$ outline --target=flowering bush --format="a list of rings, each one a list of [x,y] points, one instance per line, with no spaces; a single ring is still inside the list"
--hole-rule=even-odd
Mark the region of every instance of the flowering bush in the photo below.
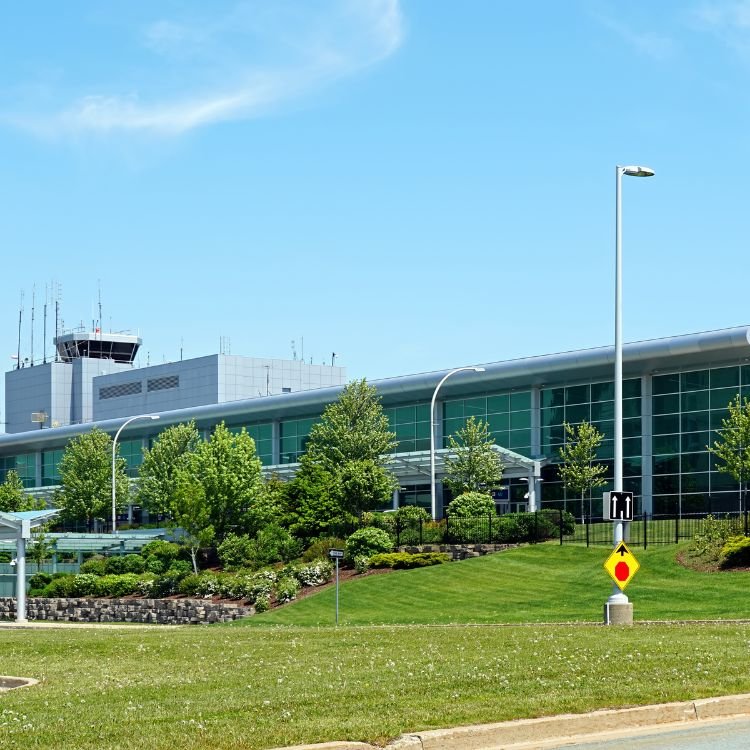
[[[333,563],[329,560],[319,560],[307,565],[296,568],[295,575],[301,586],[318,586],[327,582],[331,579],[333,572]]]
[[[367,572],[370,568],[370,558],[364,555],[360,555],[354,558],[354,566],[356,574],[363,574]]]
[[[278,580],[275,587],[275,593],[277,602],[281,604],[288,602],[295,599],[301,587],[297,579],[290,576]]]

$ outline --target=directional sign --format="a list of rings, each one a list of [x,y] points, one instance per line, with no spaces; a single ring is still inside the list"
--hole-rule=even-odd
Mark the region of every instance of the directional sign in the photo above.
[[[329,557],[332,559],[344,559],[344,550],[340,549],[329,549]]]
[[[620,542],[604,563],[604,567],[610,575],[620,590],[624,590],[640,567],[638,562],[624,542]]]
[[[634,497],[633,492],[612,491],[603,493],[604,508],[603,517],[609,520],[632,521],[633,517],[634,501]]]

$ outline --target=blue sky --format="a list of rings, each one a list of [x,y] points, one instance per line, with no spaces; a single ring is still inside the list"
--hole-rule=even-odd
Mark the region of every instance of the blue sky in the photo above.
[[[645,164],[657,170],[653,180],[626,179],[623,187],[625,340],[651,338],[749,323],[747,281],[750,43],[750,0],[536,2],[417,0],[162,0],[38,2],[4,5],[0,34],[0,242],[5,271],[0,313],[7,369],[13,366],[21,291],[25,292],[22,356],[30,356],[31,288],[36,288],[35,359],[40,360],[45,289],[58,288],[65,327],[91,323],[101,286],[104,328],[138,330],[144,341],[141,365],[188,357],[218,352],[220,337],[228,337],[233,354],[292,357],[291,341],[316,363],[336,357],[352,377],[379,377],[608,344],[613,338],[615,164]]]

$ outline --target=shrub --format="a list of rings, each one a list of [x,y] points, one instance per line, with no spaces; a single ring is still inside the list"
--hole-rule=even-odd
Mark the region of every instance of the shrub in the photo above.
[[[285,529],[276,524],[270,524],[257,533],[252,543],[250,560],[252,567],[258,568],[280,562],[288,562],[298,557],[302,550],[302,543],[296,539]]]
[[[450,556],[446,553],[433,552],[423,553],[415,553],[397,552],[374,555],[370,560],[370,566],[374,568],[384,568],[389,567],[395,569],[409,569],[430,566],[450,562]]]
[[[183,577],[193,572],[192,564],[185,560],[174,560],[170,565],[167,571],[171,573],[174,572],[180,573]]]
[[[575,518],[572,513],[565,511],[549,508],[539,511],[540,515],[545,517],[545,524],[544,529],[548,528],[547,523],[551,524],[555,527],[555,532],[554,536],[559,536],[560,514],[562,515],[563,534],[568,536],[575,533]]]
[[[52,581],[52,577],[49,573],[38,572],[31,576],[29,580],[29,585],[30,589],[37,590],[43,589],[45,587]]]
[[[178,593],[187,596],[194,596],[198,595],[198,590],[201,584],[201,575],[199,574],[191,573],[181,580],[178,586]]]
[[[556,517],[543,513],[510,513],[498,517],[497,523],[493,522],[493,540],[500,543],[530,542],[558,537],[559,531],[557,511],[554,511]]]
[[[303,554],[302,559],[303,562],[312,562],[319,559],[327,559],[330,549],[343,549],[345,545],[345,541],[337,537],[324,537],[313,541]]]
[[[391,537],[383,530],[371,527],[359,529],[350,535],[346,543],[345,552],[346,558],[351,561],[360,556],[370,557],[375,554],[385,552],[390,552],[394,546]]]
[[[460,495],[451,501],[448,506],[447,510],[449,517],[467,517],[492,516],[496,515],[496,507],[493,499],[489,494],[478,492],[467,492]]]
[[[87,573],[101,576],[106,573],[106,562],[104,557],[97,556],[88,559],[81,564],[79,569],[81,573]]]
[[[734,536],[729,538],[722,548],[719,560],[720,568],[746,567],[750,566],[750,537],[740,536]]]
[[[257,597],[254,603],[256,613],[260,613],[268,611],[270,607],[270,596],[264,594]]]
[[[223,567],[228,570],[236,569],[246,566],[251,559],[253,550],[252,541],[247,535],[238,535],[233,533],[226,536],[224,540],[217,546],[217,553]]]
[[[370,568],[370,558],[364,555],[360,555],[354,558],[354,569],[357,574],[363,574],[367,572]]]
[[[708,562],[717,562],[721,556],[722,549],[733,532],[731,520],[718,520],[712,515],[707,515],[700,529],[693,537],[692,550],[695,554]]]
[[[150,594],[154,597],[160,597],[169,596],[177,593],[180,582],[187,574],[178,570],[169,570],[162,575],[158,575],[154,578]]]
[[[75,576],[71,574],[67,574],[53,579],[43,590],[41,595],[45,597],[56,598],[67,598],[73,595],[74,578]]]
[[[168,569],[172,561],[178,558],[181,551],[180,546],[174,543],[163,540],[155,540],[144,545],[141,551],[141,555],[147,560],[151,558],[155,558],[161,561],[164,566],[164,570]]]
[[[302,586],[316,586],[321,585],[327,582],[331,579],[333,572],[333,563],[327,559],[321,559],[311,564],[298,567],[295,571],[295,576]]]
[[[431,517],[427,510],[421,507],[413,505],[400,506],[395,515],[398,521],[429,521]]]
[[[105,597],[119,597],[137,593],[140,580],[138,575],[134,573],[126,573],[124,574],[115,574],[98,577],[94,591],[94,596]]]
[[[361,525],[364,527],[372,527],[381,529],[391,534],[395,533],[396,518],[396,514],[392,512],[364,512],[361,517]]]
[[[294,600],[301,587],[299,583],[295,577],[287,576],[289,577],[280,578],[276,583],[275,589],[276,601],[282,604]]]
[[[132,573],[139,574],[145,571],[146,561],[142,556],[135,554],[129,554],[127,555],[114,555],[109,557],[104,560],[104,573],[98,573],[99,575],[108,574],[115,574]],[[84,563],[85,567],[91,565],[91,560]],[[84,572],[96,572],[93,568]],[[83,565],[81,569],[83,572]]]
[[[166,571],[167,567],[164,561],[156,557],[150,557],[145,560],[145,572],[149,572],[157,575],[161,575]]]
[[[154,582],[156,577],[153,573],[146,572],[138,576],[137,593],[144,597],[151,597],[153,593]]]

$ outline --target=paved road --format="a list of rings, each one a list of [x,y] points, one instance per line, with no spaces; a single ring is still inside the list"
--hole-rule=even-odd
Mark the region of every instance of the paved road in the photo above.
[[[630,735],[604,741],[590,742],[583,742],[573,745],[562,745],[558,747],[574,747],[583,750],[742,750],[750,749],[750,718],[723,721],[697,722],[685,728],[666,730],[650,729],[641,735]]]

